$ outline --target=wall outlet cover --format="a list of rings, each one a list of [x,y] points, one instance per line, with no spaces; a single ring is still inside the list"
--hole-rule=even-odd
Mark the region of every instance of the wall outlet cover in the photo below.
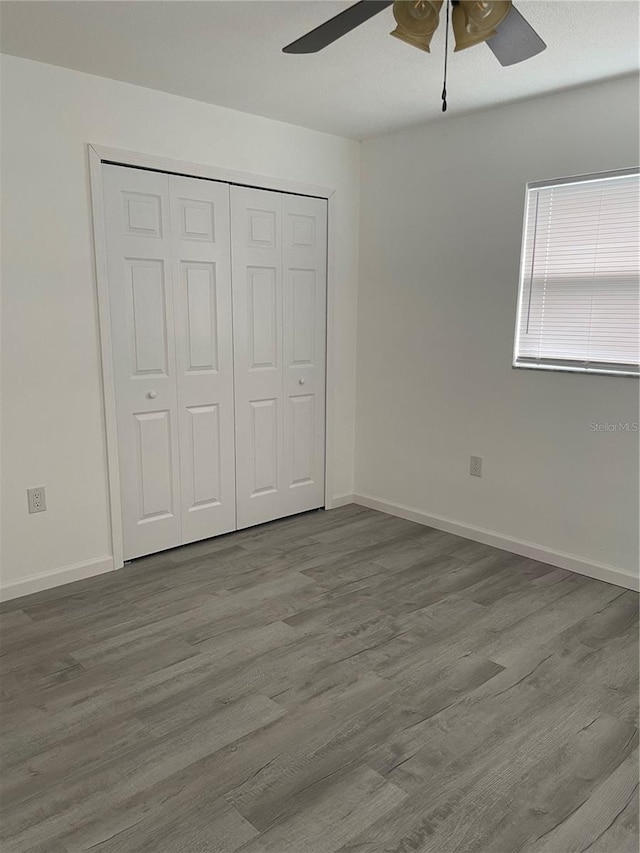
[[[45,486],[27,489],[29,513],[36,513],[46,511],[46,503]]]
[[[470,467],[469,472],[471,476],[482,477],[482,457],[472,455],[470,458]]]

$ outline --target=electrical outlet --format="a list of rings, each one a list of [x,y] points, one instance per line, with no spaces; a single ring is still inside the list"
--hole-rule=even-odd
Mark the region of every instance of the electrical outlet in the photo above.
[[[472,455],[470,458],[470,467],[469,472],[471,476],[482,477],[482,457]]]
[[[46,505],[45,486],[27,489],[29,513],[36,513],[46,511]]]

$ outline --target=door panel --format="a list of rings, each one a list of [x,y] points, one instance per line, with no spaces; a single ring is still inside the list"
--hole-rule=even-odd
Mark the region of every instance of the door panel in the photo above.
[[[122,233],[127,236],[144,236],[162,239],[163,235],[162,221],[163,217],[163,207],[162,196],[154,193],[135,192],[123,190],[121,196],[124,208],[124,219],[122,229]],[[166,184],[166,179],[163,179],[163,184]],[[166,211],[166,199],[164,205]],[[123,167],[114,167],[119,169]]]
[[[300,366],[313,366],[315,358],[316,310],[317,287],[315,270],[308,270],[290,269],[292,342],[291,365]]]
[[[126,270],[125,274],[131,289],[131,304],[132,322],[131,326],[132,376],[148,375],[153,374],[166,376],[168,371],[167,334],[167,316],[165,300],[165,268],[163,260],[147,260],[126,258],[125,263]]]
[[[284,515],[324,506],[325,426],[325,395],[327,206],[324,200],[286,194],[283,198],[283,266],[284,286],[283,355],[284,393],[287,400],[284,419],[284,476],[283,505]]]
[[[236,477],[237,525],[241,528],[280,517],[282,513],[281,483],[283,450],[282,399],[282,264],[281,241],[281,196],[277,193],[232,186],[231,200],[234,354],[235,383]]]
[[[123,526],[124,556],[126,560],[181,544],[179,461],[173,303],[169,230],[169,183],[166,175],[104,164],[103,171],[108,274],[109,280]]]
[[[186,308],[187,361],[185,368],[186,372],[203,371],[218,371],[218,332],[217,289],[215,277],[215,264],[208,263],[181,262],[181,278]]]
[[[291,395],[289,399],[291,410],[289,414],[291,425],[292,444],[291,451],[292,458],[290,487],[296,487],[310,484],[314,482],[315,421],[315,395]]]
[[[277,493],[278,486],[278,402],[275,398],[267,400],[250,401],[251,413],[251,445],[248,459],[250,467],[252,487],[250,495],[251,499],[260,495]]]
[[[146,522],[153,519],[170,516],[173,506],[171,427],[171,416],[169,411],[152,412],[135,414],[139,451],[137,455],[138,466],[137,471],[138,486],[140,493],[140,516],[137,523]]]
[[[182,539],[185,543],[231,531],[236,527],[235,498],[235,459],[229,207],[229,187],[225,184],[170,175],[173,288],[175,320],[181,484]]]
[[[278,326],[277,317],[278,297],[276,281],[276,269],[272,267],[249,267],[247,271],[248,305],[248,340],[250,352],[250,370],[277,369],[278,365],[277,351],[278,347]]]
[[[191,466],[193,472],[192,483],[193,487],[191,495],[187,497],[188,511],[198,508],[220,506],[222,493],[221,482],[221,459],[219,409],[217,404],[206,406],[187,407],[190,425],[189,446],[192,455]]]
[[[252,189],[231,187],[235,374],[236,390],[237,500],[239,528],[324,505],[324,413],[326,290],[326,201]]]

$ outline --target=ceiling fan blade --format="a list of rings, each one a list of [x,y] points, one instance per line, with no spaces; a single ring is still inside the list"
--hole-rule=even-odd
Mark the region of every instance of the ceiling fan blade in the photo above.
[[[526,60],[545,50],[546,44],[513,5],[506,17],[496,28],[496,35],[490,38],[486,42],[502,66],[509,66]]]
[[[343,11],[295,41],[283,48],[283,52],[294,54],[314,53],[322,49],[374,16],[392,4],[394,0],[363,0]]]

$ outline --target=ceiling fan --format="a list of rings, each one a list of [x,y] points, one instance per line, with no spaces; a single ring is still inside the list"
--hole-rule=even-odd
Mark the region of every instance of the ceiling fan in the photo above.
[[[479,0],[447,0],[447,39],[450,8],[455,42],[455,52],[485,42],[503,66],[519,63],[536,55],[545,49],[545,43],[509,0],[486,2]],[[283,52],[294,54],[314,53],[324,48],[391,5],[397,26],[392,35],[415,47],[430,53],[430,42],[438,26],[441,8],[444,0],[362,0],[283,48]]]

